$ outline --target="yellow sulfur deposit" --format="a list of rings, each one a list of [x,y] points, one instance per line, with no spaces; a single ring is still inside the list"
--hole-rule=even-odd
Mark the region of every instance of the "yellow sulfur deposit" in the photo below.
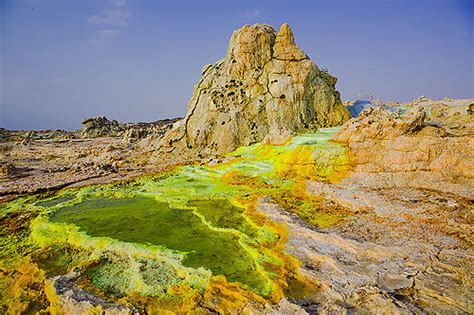
[[[261,197],[268,197],[309,223],[322,228],[339,222],[346,214],[343,209],[325,207],[319,198],[307,194],[305,180],[312,179],[334,182],[340,180],[349,169],[349,160],[346,148],[327,140],[337,129],[331,128],[312,134],[296,136],[283,145],[258,144],[241,148],[227,155],[226,162],[213,165],[194,165],[181,167],[169,172],[124,183],[92,186],[74,190],[64,190],[52,196],[37,196],[18,199],[2,205],[3,230],[2,243],[8,246],[2,253],[2,288],[11,295],[2,300],[3,309],[11,311],[34,308],[39,310],[66,304],[56,292],[62,292],[65,280],[46,280],[55,277],[67,279],[66,274],[75,269],[77,276],[71,282],[75,288],[94,295],[101,302],[91,306],[90,311],[95,313],[113,302],[152,311],[156,309],[187,312],[243,310],[247,307],[261,308],[266,303],[276,303],[292,290],[292,284],[304,288],[305,279],[297,273],[299,261],[284,252],[287,235],[285,228],[268,220],[263,213],[256,211],[256,204]],[[15,242],[10,242],[12,233],[18,233]],[[8,253],[14,258],[5,259]]]

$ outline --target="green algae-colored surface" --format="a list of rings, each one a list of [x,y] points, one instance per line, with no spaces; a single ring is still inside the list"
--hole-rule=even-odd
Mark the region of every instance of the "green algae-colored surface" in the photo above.
[[[208,222],[209,221],[213,226],[221,228],[237,230],[251,237],[256,235],[256,228],[242,215],[244,210],[243,208],[237,207],[227,200],[225,199],[218,199],[216,200],[196,200],[188,202],[189,207],[196,207],[198,212],[202,214]]]
[[[239,244],[239,236],[231,231],[213,230],[202,222],[201,218],[193,213],[192,209],[181,209],[171,208],[166,202],[159,202],[150,197],[116,198],[109,198],[99,197],[85,200],[80,203],[67,207],[60,208],[52,217],[52,221],[74,224],[78,226],[90,236],[109,237],[126,242],[162,245],[170,249],[186,253],[186,257],[182,263],[186,266],[195,268],[202,267],[211,270],[213,274],[225,275],[230,281],[237,281],[247,285],[252,288],[259,289],[258,281],[264,281],[259,275],[254,273],[255,264],[250,256]],[[218,227],[229,228],[237,227],[254,234],[253,227],[245,221],[242,216],[243,209],[234,206],[226,200],[203,200],[190,202],[190,206],[196,205],[206,218],[211,218],[210,222]]]
[[[278,146],[259,144],[241,148],[227,155],[226,162],[213,165],[194,165],[180,167],[171,172],[138,179],[133,182],[92,186],[74,190],[64,190],[50,197],[32,196],[18,199],[0,206],[1,222],[6,222],[0,237],[2,266],[12,266],[33,252],[33,261],[52,275],[64,274],[73,267],[78,267],[88,276],[92,284],[108,293],[121,296],[137,292],[143,295],[166,295],[170,286],[181,284],[202,292],[212,275],[223,275],[230,281],[240,282],[244,288],[264,296],[270,296],[281,283],[284,265],[282,250],[274,248],[281,236],[275,228],[256,219],[251,206],[260,197],[267,196],[316,226],[324,227],[338,222],[342,216],[319,212],[321,204],[305,194],[304,180],[313,179],[334,182],[343,177],[349,166],[347,148],[327,141],[338,129],[329,127],[317,133],[297,136],[284,145]],[[16,229],[16,222],[21,222],[23,229]]]

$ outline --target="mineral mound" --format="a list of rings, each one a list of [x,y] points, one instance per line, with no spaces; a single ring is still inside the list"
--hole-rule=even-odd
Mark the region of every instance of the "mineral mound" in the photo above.
[[[262,141],[273,143],[282,143],[291,135],[304,131],[315,130],[319,127],[329,127],[339,125],[350,118],[350,114],[342,104],[339,92],[335,90],[336,78],[319,69],[295,43],[289,24],[284,23],[278,33],[271,26],[263,24],[246,25],[234,32],[231,38],[225,58],[203,68],[201,78],[195,87],[185,118],[170,132],[163,139],[161,147],[168,147],[170,151],[181,152],[186,155],[192,154],[199,157],[224,154],[239,147]]]

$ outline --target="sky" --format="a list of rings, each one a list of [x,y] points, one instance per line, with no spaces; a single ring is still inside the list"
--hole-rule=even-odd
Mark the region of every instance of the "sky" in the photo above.
[[[408,101],[422,95],[435,99],[446,97],[459,98],[474,98],[474,0],[399,0],[251,1],[247,0],[221,1],[99,0],[0,0],[0,127],[11,129],[80,129],[83,117],[105,116],[125,122],[151,121],[185,115],[194,84],[199,80],[202,67],[223,58],[232,32],[245,24],[266,23],[278,28],[287,21],[293,30],[296,42],[320,68],[326,68],[339,79],[336,87],[341,93],[341,98],[355,100],[359,93],[370,92],[384,101]]]

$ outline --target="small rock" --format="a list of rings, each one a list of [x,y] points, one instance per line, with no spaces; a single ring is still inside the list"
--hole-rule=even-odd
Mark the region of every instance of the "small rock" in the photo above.
[[[0,169],[0,176],[10,176],[14,173],[15,169],[13,163],[9,162],[5,162],[1,164]]]

